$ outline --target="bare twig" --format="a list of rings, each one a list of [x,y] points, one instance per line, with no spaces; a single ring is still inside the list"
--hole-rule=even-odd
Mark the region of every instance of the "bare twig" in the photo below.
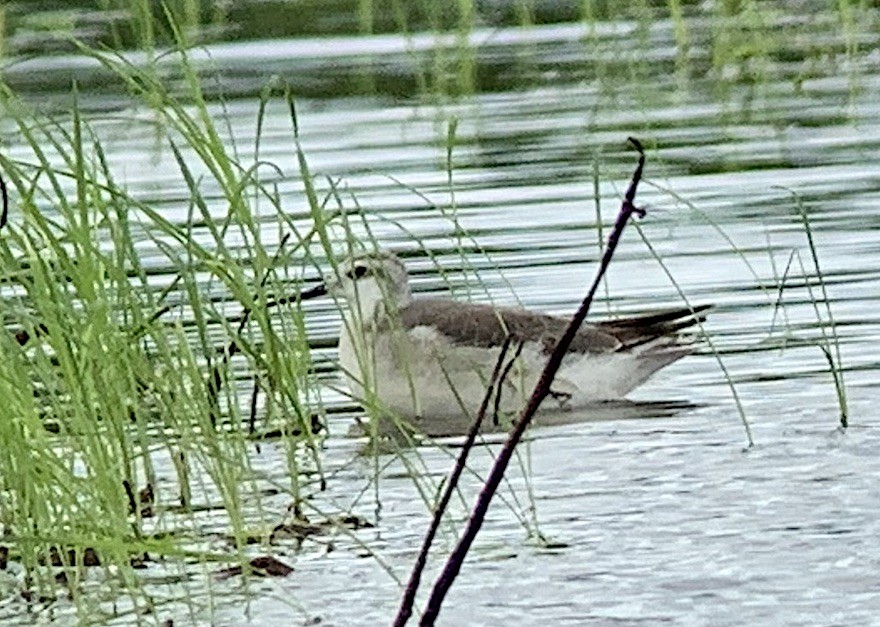
[[[504,375],[499,377],[512,339],[510,335],[507,335],[502,346],[490,380],[476,417],[471,425],[454,466],[446,482],[442,495],[436,506],[430,526],[426,534],[409,579],[394,623],[394,627],[403,627],[412,615],[412,608],[430,548],[448,504],[453,495],[465,466],[468,455],[473,446],[493,394],[500,395]]]
[[[258,377],[254,375],[252,392],[250,402],[250,410],[248,426],[248,434],[253,435],[256,430],[256,425],[255,427],[257,413],[258,399],[260,389]]]
[[[219,395],[223,382],[222,370],[226,369],[231,358],[241,350],[236,341],[232,340],[226,347],[219,364],[215,364],[207,383],[208,398],[212,407],[211,414],[211,424],[216,427],[216,421],[219,417]],[[273,260],[260,282],[260,288],[264,287],[271,275],[271,270],[292,234],[286,232],[279,243],[278,250]],[[252,308],[245,308],[240,317],[236,336],[240,336],[247,324],[252,313]]]
[[[570,345],[589,310],[596,292],[613,256],[621,235],[630,217],[635,214],[642,218],[646,212],[633,204],[644,166],[645,159],[642,144],[633,138],[628,139],[641,154],[602,258],[599,269],[587,294],[550,356],[531,396],[510,433],[507,440],[499,453],[475,505],[464,532],[458,544],[450,555],[434,587],[420,622],[422,626],[435,624],[443,602],[463,564],[465,558],[484,521],[486,513],[506,470],[515,448],[541,403],[549,393],[552,382]]]
[[[498,426],[499,424],[499,415],[502,393],[502,384],[507,379],[508,375],[522,352],[524,346],[524,342],[520,341],[516,349],[514,354],[508,362],[498,379],[497,388],[497,392],[495,398],[493,416],[493,425]]]
[[[8,219],[9,200],[7,186],[1,174],[0,177],[0,202],[2,202],[2,209],[0,209],[0,229],[6,226]]]

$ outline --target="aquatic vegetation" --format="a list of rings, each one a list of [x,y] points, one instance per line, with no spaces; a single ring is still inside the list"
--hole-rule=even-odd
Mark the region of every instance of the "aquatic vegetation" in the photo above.
[[[695,177],[802,165],[796,150],[755,150],[735,158],[715,147],[719,137],[784,137],[785,129],[847,119],[848,111],[764,107],[760,99],[773,90],[828,89],[808,83],[830,63],[845,63],[850,95],[859,94],[860,48],[871,23],[857,2],[839,5],[840,42],[813,44],[802,58],[788,48],[819,28],[808,19],[785,21],[785,37],[770,37],[782,15],[759,3],[716,3],[708,19],[692,2],[643,2],[619,15],[609,2],[575,2],[574,17],[590,18],[548,41],[527,37],[503,51],[492,46],[572,16],[551,17],[539,4],[517,3],[509,14],[486,14],[477,3],[461,2],[445,13],[433,2],[355,2],[357,11],[334,22],[342,35],[403,33],[392,61],[368,53],[356,70],[319,61],[306,68],[253,61],[239,74],[220,48],[198,47],[228,32],[228,11],[192,3],[107,3],[130,12],[93,40],[79,38],[77,14],[58,15],[60,50],[94,62],[58,100],[32,97],[8,54],[24,51],[20,39],[2,41],[0,171],[10,191],[10,210],[0,231],[0,296],[7,333],[0,335],[0,441],[0,561],[25,572],[8,594],[47,606],[66,596],[79,617],[161,617],[165,607],[186,607],[194,621],[220,594],[218,576],[246,576],[297,556],[303,544],[330,553],[341,543],[376,565],[390,583],[399,586],[410,555],[386,549],[389,509],[411,499],[425,523],[442,498],[454,507],[438,538],[454,543],[470,498],[496,448],[498,434],[476,435],[478,461],[460,469],[463,484],[442,497],[444,469],[457,455],[441,433],[425,434],[411,424],[376,420],[382,409],[368,397],[357,414],[333,375],[329,333],[309,323],[316,309],[299,301],[297,293],[333,265],[339,251],[402,237],[424,288],[452,287],[459,297],[489,300],[512,288],[511,277],[531,263],[552,275],[596,256],[594,242],[606,239],[600,204],[618,194],[607,183],[628,175],[629,158],[618,145],[627,132],[646,131],[659,173],[648,184],[683,207],[699,207],[662,179],[684,172]],[[765,279],[753,253],[716,225],[724,253],[745,263],[736,298],[751,291],[765,295],[773,320],[753,336],[773,335],[777,310],[786,315],[794,289],[808,289],[815,321],[778,341],[712,345],[751,444],[753,422],[766,423],[766,416],[748,414],[750,382],[727,361],[743,352],[792,347],[824,356],[829,371],[798,373],[835,391],[843,428],[851,418],[840,348],[848,327],[831,313],[834,284],[809,204],[796,195],[799,242],[781,276]],[[365,154],[350,170],[384,180],[376,189],[436,220],[417,232],[344,177],[327,158],[352,157],[327,147],[335,133],[359,133],[357,125],[308,135],[294,106],[310,90],[375,98],[391,117],[423,120],[434,131],[429,176],[410,178],[412,139],[367,133],[346,150]],[[565,544],[543,534],[541,504],[533,488],[531,448],[515,452],[521,476],[504,477],[499,498],[515,529],[543,549]],[[111,125],[136,128],[144,153],[160,155],[156,181],[136,182],[142,160],[122,161],[107,137]],[[501,233],[473,219],[482,210],[499,224],[521,207],[540,223]],[[243,133],[229,122],[245,96],[254,125]],[[533,285],[548,306],[567,306],[542,275]],[[681,296],[673,268],[643,234],[648,251]],[[608,278],[602,307],[620,311],[621,285]],[[757,225],[774,210],[733,194]],[[545,207],[556,204],[577,216],[544,225]],[[112,108],[95,111],[87,102],[93,91],[113,94]],[[652,111],[649,106],[694,97],[693,109]],[[404,498],[380,485],[389,476],[409,482]],[[551,89],[561,79],[592,105]],[[516,258],[533,244],[551,255]],[[0,6],[0,36],[14,8]],[[546,127],[579,138],[563,145]],[[504,198],[474,193],[505,186]],[[308,82],[324,73],[330,78],[317,89]],[[633,82],[630,95],[618,86],[622,76]],[[492,96],[475,104],[467,97],[488,91]],[[331,303],[316,311],[332,322]],[[362,427],[353,438],[345,432],[353,421]],[[467,282],[443,266],[464,268]],[[361,127],[382,123],[377,117],[363,117]],[[723,405],[719,423],[735,412]],[[718,428],[724,443],[738,439]],[[336,100],[309,104],[313,112]]]

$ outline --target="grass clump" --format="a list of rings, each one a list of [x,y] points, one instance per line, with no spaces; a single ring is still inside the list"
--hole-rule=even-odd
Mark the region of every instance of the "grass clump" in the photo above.
[[[114,71],[157,116],[157,127],[189,190],[187,218],[176,220],[137,199],[116,181],[99,136],[75,104],[67,116],[45,117],[29,109],[10,89],[0,85],[0,106],[13,120],[29,154],[14,159],[0,152],[0,172],[8,183],[12,209],[0,236],[0,298],[6,330],[0,333],[0,391],[4,399],[0,424],[1,543],[24,569],[23,593],[49,599],[65,588],[82,616],[95,610],[81,588],[86,566],[102,565],[107,585],[130,596],[134,608],[151,609],[153,601],[133,569],[147,556],[163,555],[192,560],[241,559],[255,532],[282,514],[262,505],[268,481],[297,504],[321,484],[323,421],[300,304],[293,300],[271,308],[274,298],[296,292],[297,270],[314,264],[309,248],[324,222],[304,234],[281,208],[277,193],[260,179],[261,164],[241,165],[230,140],[216,126],[193,69],[181,58],[187,82],[186,104],[168,92],[149,67],[137,67],[119,56],[83,49]],[[280,432],[290,479],[281,486],[254,468],[255,438],[270,431]],[[227,533],[232,542],[216,552],[193,548],[204,540],[191,530]],[[208,522],[201,512],[221,508],[223,522]],[[172,541],[165,532],[186,527],[192,531]],[[206,187],[223,199],[206,201]]]

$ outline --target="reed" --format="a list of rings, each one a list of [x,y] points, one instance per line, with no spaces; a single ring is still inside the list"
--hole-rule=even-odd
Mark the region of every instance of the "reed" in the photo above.
[[[829,366],[829,373],[833,380],[839,411],[839,421],[841,429],[846,429],[850,421],[839,336],[827,289],[826,280],[820,265],[817,247],[808,211],[799,194],[791,191],[798,214],[802,222],[813,268],[812,276],[818,283],[820,297],[816,297],[810,282],[810,278],[805,271],[804,276],[821,335],[819,346]],[[824,305],[824,316],[819,305]]]
[[[136,100],[155,112],[155,127],[189,192],[187,218],[177,221],[131,195],[116,179],[99,136],[75,100],[67,117],[46,117],[30,109],[7,87],[0,85],[0,105],[13,119],[30,156],[12,159],[0,153],[0,170],[8,184],[12,209],[0,235],[0,294],[9,331],[0,336],[0,390],[4,395],[0,487],[5,499],[0,517],[10,558],[22,564],[28,593],[51,599],[64,587],[82,617],[94,613],[94,596],[82,593],[91,554],[97,556],[104,586],[142,610],[152,608],[153,600],[134,567],[144,555],[215,563],[219,560],[244,561],[253,528],[273,524],[281,513],[262,504],[267,483],[301,503],[324,482],[320,451],[323,434],[313,432],[314,416],[322,414],[301,307],[295,299],[278,308],[267,306],[278,294],[290,294],[303,269],[315,266],[310,243],[326,238],[328,225],[317,219],[304,233],[283,209],[277,194],[262,178],[266,163],[242,163],[234,138],[225,134],[201,89],[200,79],[182,51],[179,60],[186,90],[183,95],[171,94],[149,63],[137,66],[120,54],[79,46],[82,53],[98,60],[128,86]],[[280,427],[285,434],[281,441],[288,467],[288,484],[283,486],[256,469],[254,437]],[[164,529],[205,528],[205,510],[219,506],[223,521],[210,523],[232,537],[231,549],[216,553],[197,548],[202,540],[185,535],[156,535]],[[156,498],[149,501],[136,497],[142,487]],[[55,577],[59,568],[67,575],[63,583]]]
[[[94,596],[85,593],[89,567],[98,569],[111,599],[127,597],[132,617],[163,610],[135,567],[144,554],[174,562],[186,576],[194,563],[207,575],[221,561],[247,561],[248,543],[280,514],[263,496],[268,487],[289,497],[295,511],[329,519],[335,515],[310,499],[337,475],[325,469],[326,415],[315,379],[304,309],[295,297],[304,277],[332,265],[341,247],[376,244],[355,197],[344,198],[338,181],[330,180],[323,190],[301,143],[293,95],[281,85],[269,84],[260,96],[252,155],[224,124],[224,103],[205,94],[205,71],[191,60],[189,46],[200,39],[204,8],[197,0],[160,6],[146,0],[129,3],[102,0],[103,6],[131,10],[132,22],[113,36],[117,52],[74,42],[80,54],[95,60],[126,89],[138,111],[152,116],[156,143],[173,164],[186,190],[184,217],[155,208],[128,190],[108,159],[94,120],[82,111],[75,86],[69,113],[52,117],[36,112],[0,83],[0,105],[30,153],[14,159],[0,152],[0,171],[9,186],[13,208],[0,230],[0,300],[8,333],[0,334],[0,398],[5,399],[0,422],[0,525],[11,559],[23,565],[28,593],[49,598],[68,593],[80,617],[103,615]],[[436,33],[438,45],[426,53],[412,51],[417,96],[442,102],[480,90],[473,31],[482,18],[479,3],[462,0],[446,12],[433,2],[359,0],[357,21],[360,33],[382,32],[381,12],[388,7],[392,26],[406,37],[426,28]],[[752,85],[765,80],[765,62],[777,52],[760,3],[719,3],[719,25],[709,49],[716,72],[738,67],[737,82]],[[820,345],[837,393],[842,428],[849,421],[840,343],[808,211],[796,195],[813,268],[803,271],[822,335]],[[291,140],[308,208],[307,216],[293,216],[284,208],[277,185],[284,173],[260,156],[266,111],[273,106],[289,107],[292,130]],[[432,480],[418,447],[435,444],[398,422],[402,443],[395,449],[427,510],[439,502],[441,485]],[[455,227],[455,245],[460,254],[481,248],[458,221],[453,152],[460,131],[453,117],[442,140],[449,193],[447,216]],[[384,453],[377,421],[369,421],[371,476],[349,506],[356,507],[370,490],[379,504],[379,478],[392,461]],[[256,465],[262,435],[278,430],[287,476],[266,476]],[[668,2],[679,50],[675,68],[686,77],[691,36],[686,28],[689,3]],[[839,11],[849,57],[857,53],[860,7],[842,1]],[[498,494],[529,533],[539,536],[536,518],[528,516],[513,488]],[[595,24],[608,17],[605,3],[584,1],[583,13],[592,30],[584,45],[600,46]],[[525,26],[539,22],[534,2],[516,3],[516,23]],[[591,64],[587,76],[612,77],[621,60]],[[770,298],[778,310],[794,254]],[[228,546],[205,548],[203,539],[214,532],[232,538]],[[639,2],[639,34],[645,39],[653,16]],[[394,569],[366,543],[360,544],[394,580]],[[195,623],[196,605],[184,583],[178,599],[189,606]],[[119,51],[133,37],[146,60]],[[5,6],[0,6],[0,60],[3,56]],[[594,160],[594,190],[599,221],[598,159]],[[366,398],[367,413],[381,414],[377,399]],[[463,466],[460,476],[483,479],[473,468]],[[155,493],[155,503],[139,496],[141,488]],[[100,557],[100,567],[88,566],[92,553]],[[429,254],[424,243],[414,238],[420,254]],[[737,398],[749,443],[750,428]],[[519,462],[528,478],[528,453]],[[379,91],[373,79],[364,90]],[[639,72],[639,57],[628,69]]]

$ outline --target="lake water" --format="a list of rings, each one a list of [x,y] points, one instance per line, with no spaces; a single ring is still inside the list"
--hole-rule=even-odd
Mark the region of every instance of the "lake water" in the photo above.
[[[687,48],[674,20],[648,18],[521,27],[488,23],[467,35],[473,72],[446,77],[454,97],[419,91],[420,71],[438,39],[433,35],[342,35],[215,43],[193,54],[214,77],[204,83],[218,102],[211,107],[236,141],[242,163],[252,162],[259,90],[274,76],[284,78],[297,94],[300,140],[321,193],[334,181],[349,206],[356,200],[381,245],[405,255],[419,293],[451,288],[456,295],[565,314],[573,312],[593,275],[600,252],[596,215],[612,221],[636,161],[625,140],[633,134],[647,145],[647,168],[637,200],[649,210],[638,226],[690,303],[715,303],[706,328],[734,384],[755,442],[749,445],[728,381],[710,350],[677,362],[632,394],[632,406],[548,420],[533,429],[444,607],[440,622],[451,625],[872,625],[880,614],[880,437],[877,401],[880,325],[880,87],[875,9],[867,9],[854,24],[812,2],[758,2],[742,20],[760,20],[757,37],[707,6],[688,6],[683,19]],[[182,624],[389,624],[397,607],[405,580],[429,518],[414,479],[435,485],[446,475],[455,447],[427,445],[401,455],[361,456],[362,439],[349,430],[358,412],[328,390],[330,437],[322,454],[332,477],[314,507],[357,514],[376,526],[273,549],[297,570],[290,578],[252,582],[248,594],[234,583],[211,583],[216,599],[212,615],[199,571],[184,575],[197,606],[168,604],[154,618]],[[174,220],[185,220],[190,196],[168,146],[152,143],[153,121],[83,60],[62,54],[20,60],[7,68],[4,79],[44,106],[64,108],[74,74],[117,176],[132,193]],[[634,228],[625,234],[595,316],[680,304],[680,294]],[[287,107],[280,100],[269,103],[259,157],[278,166],[274,177],[285,208],[304,226],[308,219]],[[834,385],[819,342],[831,325],[818,322],[813,300],[821,297],[814,274],[798,202],[808,212],[839,338],[849,404],[850,427],[842,433]],[[455,538],[479,484],[468,475],[424,578],[431,583]],[[340,319],[331,302],[311,305],[309,331],[318,346],[332,345]],[[284,483],[284,452],[271,442],[254,453],[254,464],[270,482]],[[501,438],[494,435],[473,454],[470,468],[482,477]],[[0,613],[6,624],[31,624],[20,603],[7,601]],[[10,156],[26,155],[11,129],[2,128],[3,150]],[[282,516],[289,494],[264,499],[263,510]],[[446,138],[455,120],[451,183],[446,166]],[[315,348],[318,363],[333,363],[334,348]],[[225,530],[219,517],[204,523],[207,535]],[[448,56],[464,54],[451,36]],[[157,591],[162,574],[146,571]],[[227,211],[216,194],[216,215]]]

